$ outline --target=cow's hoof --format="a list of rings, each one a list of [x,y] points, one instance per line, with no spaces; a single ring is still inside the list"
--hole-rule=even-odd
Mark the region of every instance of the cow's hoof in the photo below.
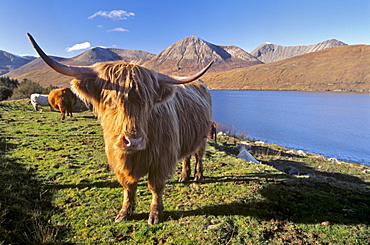
[[[202,174],[195,174],[194,179],[194,181],[199,182],[204,182],[204,178]]]
[[[186,176],[182,176],[182,174],[179,179],[179,182],[185,182],[189,180],[190,178]]]
[[[120,222],[121,222],[129,217],[131,214],[126,211],[128,210],[121,210],[117,216],[116,215],[115,222],[119,223]]]
[[[149,217],[148,221],[148,225],[155,225],[160,223],[160,219],[159,215],[154,215],[150,214]]]
[[[117,223],[121,222],[127,217],[119,214],[118,214],[115,219],[114,221]]]
[[[153,205],[152,203],[151,208],[151,210],[149,214],[148,223],[150,225],[155,225],[160,223],[162,219],[163,213],[163,205]]]

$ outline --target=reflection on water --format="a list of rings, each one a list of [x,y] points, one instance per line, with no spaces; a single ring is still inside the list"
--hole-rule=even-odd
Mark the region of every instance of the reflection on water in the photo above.
[[[271,91],[238,91],[212,90],[213,108],[213,120],[223,124],[234,126],[238,132],[248,131],[248,137],[302,150],[340,159],[359,162],[370,166],[370,94],[356,93],[295,92]]]

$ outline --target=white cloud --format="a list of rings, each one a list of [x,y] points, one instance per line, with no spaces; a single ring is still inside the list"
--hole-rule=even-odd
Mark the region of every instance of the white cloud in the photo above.
[[[131,12],[129,12],[122,10],[115,10],[111,11],[99,11],[88,17],[88,19],[91,19],[96,17],[99,16],[107,18],[109,18],[117,20],[124,20],[128,18],[128,17],[135,16],[135,14]]]
[[[85,43],[76,44],[71,47],[66,48],[67,53],[68,52],[71,52],[79,50],[86,49],[90,48],[91,44],[88,42],[83,42]]]
[[[120,27],[117,28],[109,30],[106,31],[108,32],[128,32],[128,30]]]

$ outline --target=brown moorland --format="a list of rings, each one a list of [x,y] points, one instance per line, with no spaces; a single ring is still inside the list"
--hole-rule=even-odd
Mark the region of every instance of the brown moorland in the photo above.
[[[257,90],[294,90],[317,91],[343,91],[370,92],[370,45],[351,45],[327,49],[294,57],[280,61],[230,71],[215,73],[208,73],[203,76],[203,79],[211,89],[234,89]]]

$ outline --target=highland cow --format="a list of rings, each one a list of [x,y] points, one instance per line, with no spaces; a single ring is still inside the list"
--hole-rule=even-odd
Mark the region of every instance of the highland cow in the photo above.
[[[135,207],[136,192],[139,179],[148,175],[148,187],[152,194],[148,224],[158,224],[163,214],[163,204],[162,197],[165,186],[165,181],[171,176],[179,159],[187,157],[204,149],[210,128],[211,110],[211,97],[206,85],[196,80],[204,74],[212,64],[212,62],[198,73],[188,77],[180,77],[163,74],[132,63],[127,63],[122,61],[99,63],[92,66],[76,67],[67,66],[54,61],[41,50],[32,37],[28,34],[33,45],[43,60],[56,71],[75,78],[71,83],[73,91],[83,100],[93,105],[94,110],[100,121],[104,132],[105,149],[109,164],[116,174],[119,181],[124,188],[124,197],[122,208],[115,219],[116,222],[120,222],[133,214]]]
[[[48,95],[46,94],[39,94],[35,93],[37,94],[31,94],[30,98],[30,102],[34,109],[34,111],[38,111],[38,106],[50,106],[50,108],[52,108],[48,101]]]
[[[65,114],[67,114],[67,116],[73,117],[72,113],[73,109],[73,107],[76,103],[77,99],[76,95],[72,92],[70,88],[62,88],[58,89],[55,89],[51,90],[48,97],[48,101],[51,106],[56,110],[60,111],[60,112],[62,116],[61,120],[65,120]]]

